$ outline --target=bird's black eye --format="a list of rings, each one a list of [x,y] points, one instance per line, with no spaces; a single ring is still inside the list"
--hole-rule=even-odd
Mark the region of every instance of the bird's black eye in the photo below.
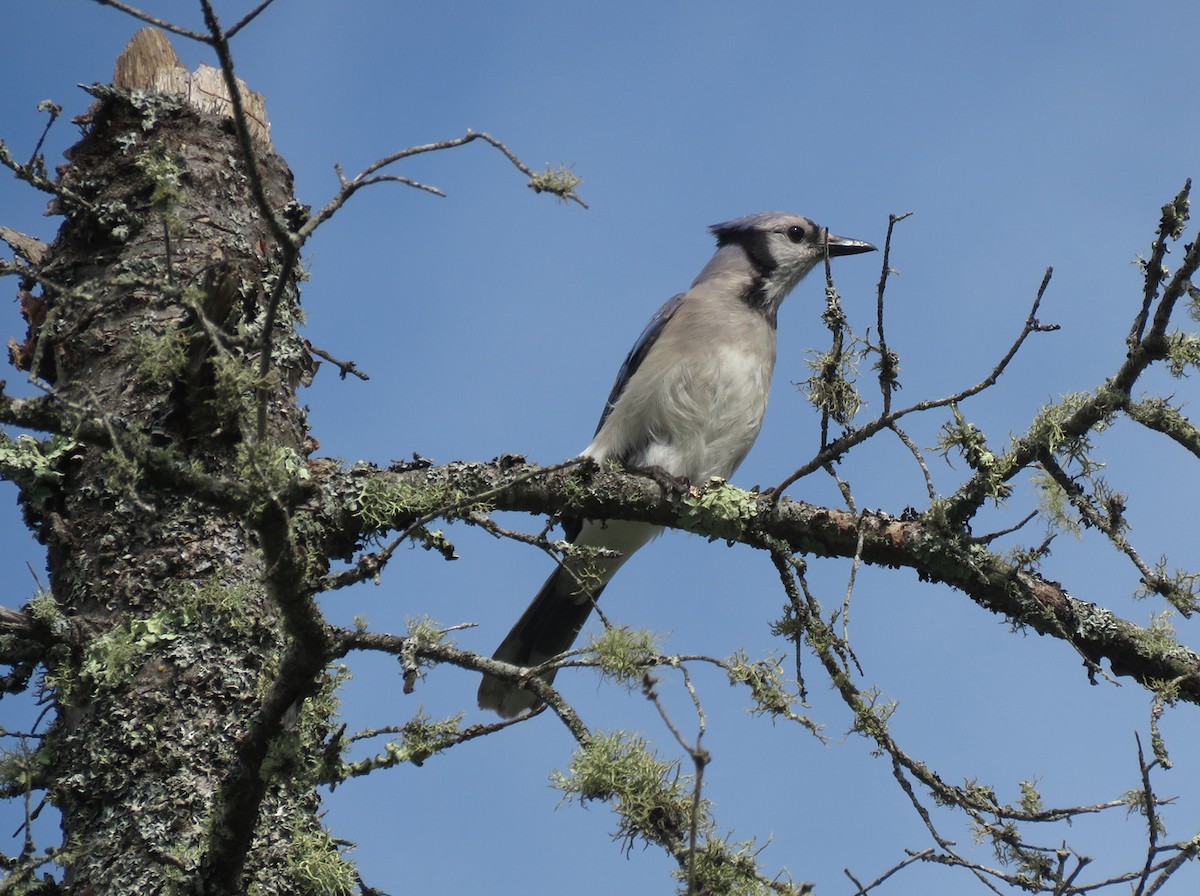
[[[803,241],[806,235],[806,232],[804,228],[798,225],[793,225],[787,228],[786,234],[791,242],[795,243],[799,243]]]

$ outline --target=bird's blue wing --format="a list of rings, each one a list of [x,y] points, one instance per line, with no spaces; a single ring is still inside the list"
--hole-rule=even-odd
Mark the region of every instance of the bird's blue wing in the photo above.
[[[621,367],[596,429],[596,434],[600,431],[629,381],[643,361],[666,325],[683,303],[686,293],[681,293],[671,298],[653,315],[626,358]]]

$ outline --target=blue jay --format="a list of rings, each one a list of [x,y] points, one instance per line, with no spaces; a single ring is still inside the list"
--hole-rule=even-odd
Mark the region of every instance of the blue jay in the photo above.
[[[831,235],[806,217],[767,211],[710,227],[719,248],[686,292],[672,297],[655,313],[621,367],[593,439],[581,455],[600,463],[615,459],[627,468],[656,468],[673,477],[704,485],[712,476],[728,479],[743,461],[761,429],[776,355],[776,319],[780,303],[822,258],[874,251],[870,243]],[[567,540],[578,549],[567,554],[494,654],[494,659],[525,667],[536,666],[570,649],[606,584],[634,552],[662,531],[658,526],[637,521],[563,520]],[[485,675],[478,694],[479,705],[508,718],[538,704],[533,694],[513,682]],[[548,682],[554,678],[553,669],[541,675]]]

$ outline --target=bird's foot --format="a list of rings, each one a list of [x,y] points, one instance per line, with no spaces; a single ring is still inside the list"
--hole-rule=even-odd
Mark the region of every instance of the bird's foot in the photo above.
[[[652,478],[659,486],[667,496],[679,497],[689,493],[692,489],[692,484],[688,478],[674,475],[660,466],[640,467],[638,471]]]

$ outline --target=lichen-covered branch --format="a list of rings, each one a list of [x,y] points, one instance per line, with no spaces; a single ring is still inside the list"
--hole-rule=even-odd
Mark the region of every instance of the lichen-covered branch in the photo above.
[[[469,509],[471,495],[486,495],[490,508],[550,514],[566,511],[586,517],[634,519],[679,528],[716,539],[736,541],[765,550],[780,542],[794,552],[819,557],[855,557],[862,538],[861,559],[868,564],[913,570],[925,580],[938,581],[959,589],[982,607],[1040,633],[1066,641],[1094,664],[1107,658],[1115,674],[1131,676],[1152,690],[1177,681],[1179,699],[1200,703],[1200,655],[1178,643],[1165,628],[1144,628],[1117,616],[1101,605],[1101,596],[1089,602],[967,536],[948,529],[938,507],[909,518],[896,518],[878,510],[855,514],[789,500],[776,501],[720,482],[678,497],[664,494],[654,478],[593,469],[587,472],[558,470],[535,476],[536,469],[511,456],[493,463],[458,463],[392,473],[362,464],[346,470],[321,463],[315,468],[318,481],[330,496],[325,507],[341,506],[342,518],[330,521],[328,532],[343,532],[345,550],[365,527],[404,529],[430,511],[427,502]]]
[[[115,86],[95,86],[85,134],[59,178],[51,177],[38,145],[24,164],[0,143],[0,166],[53,198],[65,224],[51,246],[0,227],[19,259],[0,262],[0,276],[15,276],[28,337],[12,349],[13,362],[43,390],[36,398],[13,398],[0,387],[0,423],[45,436],[0,434],[0,475],[18,485],[27,521],[48,547],[52,587],[19,609],[0,607],[0,694],[26,689],[40,667],[57,713],[46,730],[17,733],[25,750],[0,783],[0,795],[26,799],[45,788],[63,815],[67,892],[367,892],[320,820],[317,787],[426,757],[527,720],[466,727],[424,716],[363,734],[399,736],[377,756],[342,764],[343,731],[333,725],[338,677],[330,665],[361,650],[395,655],[410,691],[430,668],[443,663],[523,683],[573,735],[580,749],[558,786],[578,800],[603,799],[617,809],[620,837],[657,844],[676,859],[689,892],[805,891],[761,873],[753,843],[725,843],[703,798],[705,710],[688,674],[689,663],[713,662],[752,696],[754,711],[820,731],[798,708],[800,647],[814,653],[863,733],[884,753],[936,846],[915,857],[968,868],[979,880],[1068,893],[1087,861],[1030,841],[1009,827],[1132,806],[1145,814],[1150,832],[1145,867],[1103,883],[1134,880],[1149,893],[1198,852],[1194,843],[1160,844],[1150,772],[1167,755],[1153,717],[1154,762],[1138,755],[1142,781],[1135,798],[1047,810],[1030,784],[1018,805],[1002,805],[985,789],[952,785],[900,747],[887,729],[888,709],[860,684],[853,646],[809,592],[804,570],[809,558],[847,558],[852,568],[843,613],[861,563],[901,570],[957,589],[980,607],[1075,649],[1083,676],[1127,675],[1155,694],[1154,706],[1200,701],[1200,655],[1178,642],[1164,618],[1140,627],[1105,609],[1107,594],[1077,594],[1037,572],[1049,542],[1003,554],[992,545],[1024,524],[977,538],[969,526],[988,502],[1010,498],[1023,471],[1043,472],[1079,516],[1134,563],[1145,589],[1190,612],[1198,576],[1145,562],[1127,537],[1123,498],[1097,478],[1089,437],[1120,414],[1200,458],[1198,429],[1168,398],[1134,397],[1133,389],[1156,363],[1178,376],[1200,365],[1200,338],[1171,328],[1180,302],[1200,303],[1192,278],[1200,263],[1200,240],[1187,246],[1174,273],[1163,264],[1187,223],[1188,186],[1163,209],[1128,338],[1107,381],[1043,410],[1005,450],[996,450],[959,405],[994,386],[1032,335],[1056,329],[1038,319],[1049,269],[1009,350],[973,385],[898,409],[899,357],[883,335],[893,216],[877,293],[875,342],[852,335],[831,280],[826,287],[833,348],[817,361],[812,392],[823,413],[821,449],[769,495],[714,482],[669,492],[652,476],[597,467],[579,458],[540,468],[513,454],[494,461],[377,466],[318,459],[295,391],[313,375],[312,347],[298,335],[298,255],[306,240],[363,187],[391,181],[438,192],[387,168],[411,157],[481,142],[503,154],[535,190],[580,203],[577,177],[564,169],[535,172],[498,138],[477,132],[392,152],[348,179],[315,215],[294,201],[288,169],[271,149],[256,97],[236,78],[229,39],[271,4],[264,0],[225,30],[204,0],[205,34],[162,24],[213,49],[221,68],[188,74],[161,33],[142,31],[119,63]],[[330,626],[316,596],[384,573],[400,545],[416,540],[452,556],[453,546],[429,524],[456,519],[553,553],[547,534],[522,536],[489,519],[493,511],[651,522],[762,550],[777,570],[789,609],[774,630],[796,648],[798,698],[774,662],[661,655],[652,637],[612,627],[590,646],[527,670],[459,649],[431,622],[398,634]],[[597,733],[540,673],[550,666],[592,666],[624,683],[641,682],[671,738],[694,762],[690,783],[640,737]],[[832,465],[889,430],[918,464],[929,505],[895,514],[872,510]],[[941,448],[961,452],[971,470],[948,498],[939,498],[926,456],[900,422],[948,408]],[[959,807],[996,848],[999,868],[972,860],[939,833],[924,796]],[[648,669],[675,668],[700,720],[692,740],[672,721]],[[784,497],[787,486],[821,468],[837,477],[847,510],[816,506]],[[855,363],[874,354],[882,405],[879,415],[856,428]],[[30,882],[51,854],[32,850],[0,861],[13,878]],[[98,0],[148,22],[159,20],[122,1]],[[865,887],[865,893],[905,866],[903,861]]]

